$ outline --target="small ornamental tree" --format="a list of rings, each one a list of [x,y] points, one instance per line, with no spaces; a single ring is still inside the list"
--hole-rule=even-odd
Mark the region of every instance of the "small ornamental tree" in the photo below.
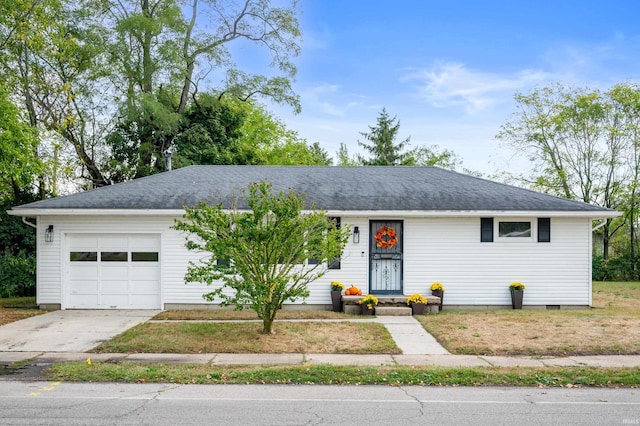
[[[188,232],[186,247],[190,250],[208,252],[211,256],[197,263],[190,262],[184,282],[201,282],[210,285],[216,280],[221,280],[224,285],[202,296],[209,301],[220,300],[221,305],[234,305],[238,311],[246,307],[255,311],[263,323],[263,333],[273,333],[273,321],[285,301],[303,300],[309,295],[308,284],[327,273],[329,262],[341,254],[349,236],[349,229],[338,229],[335,222],[326,216],[326,212],[314,210],[304,212],[305,198],[292,192],[273,193],[271,184],[262,182],[250,185],[243,193],[248,209],[244,211],[236,210],[232,211],[224,210],[221,205],[213,206],[201,204],[196,208],[187,208],[183,220],[176,220],[175,229]]]

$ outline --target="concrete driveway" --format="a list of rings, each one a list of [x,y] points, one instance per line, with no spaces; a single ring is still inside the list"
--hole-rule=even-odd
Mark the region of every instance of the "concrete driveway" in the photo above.
[[[58,310],[0,326],[0,352],[84,352],[138,324],[146,321],[161,311],[155,310]]]

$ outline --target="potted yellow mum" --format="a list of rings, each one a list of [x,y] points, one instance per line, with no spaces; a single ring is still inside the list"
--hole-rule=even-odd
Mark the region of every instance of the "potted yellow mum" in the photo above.
[[[345,285],[338,281],[331,281],[331,288],[332,310],[335,312],[342,312],[343,307],[342,304],[342,291]]]
[[[407,298],[407,303],[412,309],[412,315],[420,315],[424,314],[426,308],[427,300],[425,297],[417,293],[413,294]]]
[[[361,306],[361,313],[364,315],[374,315],[374,308],[379,302],[378,298],[373,295],[369,294],[366,295],[358,302]]]
[[[509,285],[510,293],[511,293],[512,307],[514,309],[522,309],[523,297],[525,286],[522,282],[513,282]]]
[[[440,298],[440,303],[438,309],[440,311],[441,311],[443,307],[444,287],[440,282],[435,282],[431,284],[430,289],[432,293],[432,295]]]

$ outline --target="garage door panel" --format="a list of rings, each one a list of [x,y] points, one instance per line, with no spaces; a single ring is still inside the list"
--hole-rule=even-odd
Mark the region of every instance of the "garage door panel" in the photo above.
[[[101,304],[104,308],[119,309],[128,309],[130,305],[129,302],[129,296],[125,294],[126,295],[116,295],[106,294],[102,293],[100,297]]]
[[[157,309],[160,304],[160,298],[157,294],[155,295],[131,295],[130,300],[131,304],[138,307],[138,309]]]
[[[122,294],[126,295],[129,291],[129,281],[118,281],[112,280],[106,281],[102,280],[100,287],[101,294]]]
[[[151,267],[135,267],[135,266],[130,269],[130,276],[131,280],[151,280],[158,281],[160,278],[160,272],[159,267],[156,265]]]
[[[130,249],[138,251],[143,251],[147,249],[152,250],[157,250],[159,246],[157,236],[153,236],[142,236],[130,242]]]
[[[79,294],[88,295],[92,294],[97,295],[98,291],[98,287],[99,283],[97,279],[95,280],[78,280],[70,281],[69,284],[70,294]]]
[[[97,264],[93,265],[74,265],[72,269],[71,267],[69,273],[70,280],[74,281],[78,280],[79,281],[86,279],[91,280],[97,280],[99,275],[98,268]]]
[[[104,262],[101,266],[101,274],[102,280],[128,280],[129,276],[128,268],[126,263],[117,265],[111,264],[105,265]]]
[[[161,278],[159,257],[160,241],[159,235],[145,234],[96,234],[88,235],[75,234],[67,236],[69,241],[67,259],[68,270],[66,288],[67,300],[66,307],[94,309],[160,309],[160,284]]]
[[[131,294],[135,295],[148,294],[157,294],[157,281],[136,281],[134,285],[132,285],[131,289]]]
[[[74,303],[72,308],[95,308],[99,303],[97,295],[90,295],[81,294],[77,295],[74,295]]]

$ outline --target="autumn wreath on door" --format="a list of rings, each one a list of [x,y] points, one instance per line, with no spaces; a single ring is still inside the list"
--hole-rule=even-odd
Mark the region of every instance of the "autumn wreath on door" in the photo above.
[[[397,243],[397,235],[394,229],[388,226],[384,225],[380,227],[375,236],[376,246],[379,248],[389,249],[394,247]]]

